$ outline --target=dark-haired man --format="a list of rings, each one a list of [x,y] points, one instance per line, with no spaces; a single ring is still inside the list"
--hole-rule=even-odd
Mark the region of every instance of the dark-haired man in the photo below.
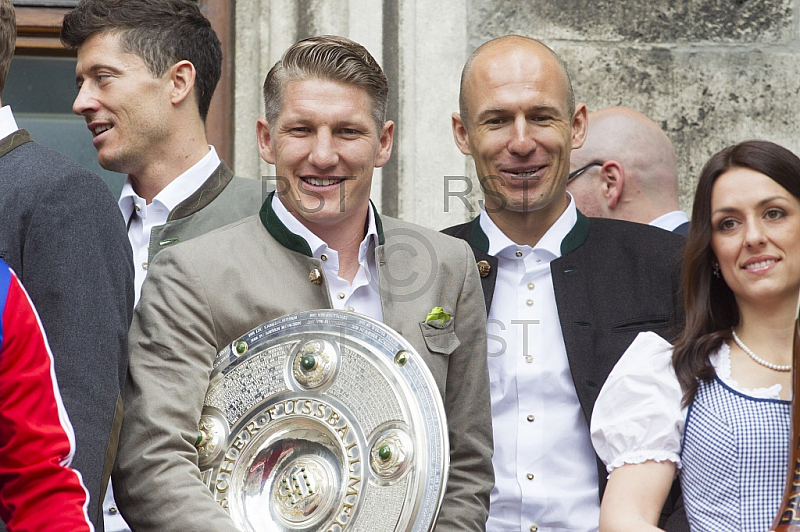
[[[128,227],[128,236],[133,252],[136,302],[151,260],[160,250],[256,213],[262,201],[261,186],[257,181],[237,178],[206,141],[205,122],[212,96],[221,74],[222,53],[220,43],[209,22],[192,0],[84,0],[64,17],[61,38],[65,45],[77,51],[76,81],[79,88],[73,107],[75,113],[84,116],[92,136],[100,165],[109,170],[128,174],[118,203]],[[127,530],[109,496],[105,505],[107,527],[110,531]]]
[[[466,243],[418,226],[379,215],[369,201],[373,170],[390,160],[395,123],[386,119],[389,84],[380,66],[362,46],[342,37],[324,36],[296,42],[268,74],[264,85],[265,113],[257,127],[261,157],[275,165],[280,179],[278,193],[267,198],[258,215],[161,252],[154,261],[131,327],[131,366],[125,392],[125,417],[115,475],[119,482],[118,501],[135,530],[207,530],[234,532],[233,523],[199,476],[196,433],[216,354],[240,336],[267,321],[299,311],[330,308],[367,315],[398,331],[416,350],[430,369],[443,399],[450,441],[450,471],[437,532],[484,531],[492,482],[490,418],[486,361],[485,313],[472,254]],[[296,518],[320,519],[315,530],[340,530],[323,506],[308,501],[308,514]],[[348,507],[347,514],[377,515],[381,510],[373,499],[369,508]],[[427,318],[439,306],[448,316],[434,327]]]
[[[213,94],[221,74],[222,53],[220,43],[209,22],[192,0],[84,0],[64,17],[61,38],[65,45],[77,51],[76,81],[79,88],[73,107],[75,113],[85,117],[101,166],[109,170],[127,174],[119,204],[128,225],[128,235],[133,248],[137,295],[140,290],[150,261],[160,249],[217,228],[257,212],[262,200],[260,182],[236,178],[206,139],[205,121]]]
[[[26,131],[18,128],[10,106],[0,107],[0,257],[16,271],[38,311],[52,351],[55,370],[65,406],[74,427],[76,450],[73,462],[90,494],[87,511],[97,530],[102,530],[101,500],[116,450],[116,438],[121,416],[114,422],[127,367],[127,334],[133,307],[133,270],[123,220],[108,188],[98,176],[58,153],[36,143]],[[10,0],[0,0],[0,94],[4,87],[15,44],[16,30],[15,13]],[[2,446],[8,440],[3,433]]]
[[[594,403],[608,373],[639,331],[653,330],[670,340],[682,324],[678,261],[683,238],[653,227],[614,220],[590,219],[579,212],[566,189],[571,151],[583,145],[587,122],[585,105],[575,103],[568,72],[559,58],[540,41],[512,35],[490,41],[477,48],[465,65],[461,79],[460,112],[452,115],[454,139],[461,152],[472,156],[484,193],[483,211],[471,222],[444,230],[471,243],[481,272],[489,321],[489,362],[495,453],[495,480],[487,529],[498,532],[547,530],[597,532],[600,498],[606,482],[606,469],[596,456],[589,435],[589,422]]]

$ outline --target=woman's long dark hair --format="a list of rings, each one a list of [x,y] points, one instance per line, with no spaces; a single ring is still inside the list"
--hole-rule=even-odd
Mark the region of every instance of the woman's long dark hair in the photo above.
[[[684,394],[684,405],[691,403],[698,388],[699,380],[713,378],[715,373],[708,356],[731,336],[730,330],[739,323],[740,317],[738,308],[733,294],[723,278],[714,275],[715,256],[711,248],[712,227],[711,222],[711,200],[713,185],[720,175],[733,168],[747,168],[768,176],[800,200],[800,159],[790,151],[776,144],[766,141],[748,141],[726,148],[712,156],[703,169],[697,185],[683,266],[685,318],[685,328],[673,350],[673,365]]]

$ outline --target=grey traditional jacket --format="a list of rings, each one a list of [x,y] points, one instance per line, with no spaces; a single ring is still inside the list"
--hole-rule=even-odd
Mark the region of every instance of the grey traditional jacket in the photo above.
[[[79,471],[90,494],[89,515],[98,531],[103,531],[101,504],[116,450],[115,410],[122,407],[119,399],[127,368],[127,333],[131,318],[134,296],[132,255],[123,219],[109,189],[98,176],[58,153],[34,142],[24,129],[0,140],[0,255],[18,274],[38,311],[54,356],[56,374],[64,403],[76,434],[76,452],[72,465]]]
[[[257,213],[265,197],[264,186],[261,181],[236,177],[223,161],[205,182],[190,196],[183,201],[171,211],[166,224],[153,228],[148,248],[148,264],[161,249],[199,236]]]
[[[194,443],[215,354],[235,339],[264,322],[298,311],[333,308],[321,261],[312,257],[308,244],[278,221],[268,197],[259,215],[160,252],[151,265],[131,329],[131,366],[125,392],[125,418],[115,476],[115,494],[124,517],[137,532],[163,530],[208,530],[235,532],[232,522],[200,479]],[[465,243],[405,222],[376,216],[380,243],[375,252],[384,322],[405,337],[418,351],[430,369],[442,395],[448,420],[451,455],[450,477],[437,531],[484,531],[493,476],[491,461],[492,437],[486,350],[486,316],[472,252]],[[438,305],[452,315],[452,326],[440,331],[425,322],[427,314]],[[319,285],[309,281],[309,273],[316,269],[323,276]]]

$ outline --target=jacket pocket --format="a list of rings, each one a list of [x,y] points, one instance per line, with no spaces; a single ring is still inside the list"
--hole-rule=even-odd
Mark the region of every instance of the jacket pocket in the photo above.
[[[429,351],[445,355],[450,355],[454,350],[460,346],[460,342],[454,330],[452,319],[446,327],[440,329],[424,322],[419,324],[423,338]]]

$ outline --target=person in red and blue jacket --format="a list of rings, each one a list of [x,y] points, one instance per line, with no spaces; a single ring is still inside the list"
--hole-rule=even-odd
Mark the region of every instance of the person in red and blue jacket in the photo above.
[[[78,472],[69,467],[75,451],[75,437],[57,385],[50,348],[36,310],[14,272],[0,259],[0,514],[9,532],[35,532],[56,530],[71,532],[94,530],[87,513],[89,495]]]

